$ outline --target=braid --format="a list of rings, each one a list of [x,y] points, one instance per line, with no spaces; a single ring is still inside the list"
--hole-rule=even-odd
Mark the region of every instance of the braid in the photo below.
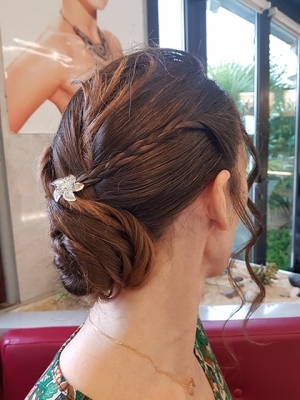
[[[99,163],[87,174],[84,173],[79,176],[79,180],[87,185],[94,185],[103,179],[107,179],[123,167],[129,165],[132,163],[137,163],[147,155],[156,150],[158,146],[161,146],[168,142],[169,139],[173,139],[177,131],[180,136],[183,130],[197,130],[198,134],[201,131],[208,133],[208,130],[212,136],[213,134],[207,127],[206,125],[198,121],[186,121],[175,124],[173,123],[168,124],[162,132],[157,135],[153,134],[146,138],[138,140],[130,145],[122,152],[118,153],[107,162],[103,162]],[[219,141],[215,140],[215,144],[217,145]]]

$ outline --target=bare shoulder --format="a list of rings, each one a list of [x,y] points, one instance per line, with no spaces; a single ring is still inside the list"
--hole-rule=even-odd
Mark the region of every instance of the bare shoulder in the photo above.
[[[31,75],[36,74],[36,78],[43,70],[43,76],[46,71],[51,71],[51,75],[48,76],[49,80],[53,79],[53,78],[61,80],[64,71],[72,61],[72,55],[69,43],[71,39],[68,37],[72,36],[60,32],[54,29],[46,28],[37,39],[26,42],[26,46],[24,46],[22,50],[14,59],[7,69],[10,73],[16,72],[23,68],[24,69],[30,66]]]
[[[123,54],[123,52],[121,44],[117,37],[111,33],[112,32],[105,30],[100,31],[102,32],[110,49],[113,56],[115,58],[121,57]]]
[[[57,29],[47,28],[39,37],[37,40],[37,44],[40,48],[46,52],[51,52],[51,53],[55,52],[59,55],[69,56],[67,57],[73,58],[74,47],[75,48],[79,49],[84,47],[82,40],[77,36],[72,33],[66,32],[61,31]],[[68,60],[66,59],[63,61],[68,62]]]

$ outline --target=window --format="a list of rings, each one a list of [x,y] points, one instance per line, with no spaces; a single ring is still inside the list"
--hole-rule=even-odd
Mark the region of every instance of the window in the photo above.
[[[184,50],[184,19],[183,0],[158,0],[158,10],[159,32],[159,39],[160,47],[165,47],[174,48],[180,50]]]
[[[297,76],[299,65],[297,51],[299,47],[300,29],[300,17],[296,10],[287,17],[282,11],[288,10],[285,0],[276,0],[269,2],[262,0],[173,0],[158,0],[160,12],[159,22],[161,45],[183,49],[185,31],[186,40],[186,49],[199,56],[204,61],[209,75],[218,82],[221,87],[230,93],[243,117],[246,128],[258,150],[262,166],[260,178],[252,195],[263,214],[265,232],[254,247],[252,262],[276,262],[280,269],[291,269],[300,273],[300,249],[298,244],[300,235],[300,117],[296,115],[296,105],[300,106],[300,93],[297,87]],[[240,247],[248,238],[248,234],[242,226],[238,226],[235,243],[235,247]],[[268,74],[270,79],[269,96],[268,95]]]
[[[237,1],[215,0],[210,0],[207,4],[206,22],[207,26],[207,69],[208,73],[224,90],[228,91],[235,102],[243,118],[247,132],[253,137],[255,133],[254,100],[254,77],[255,55],[255,12]],[[234,250],[238,249],[243,243],[247,242],[249,237],[249,233],[244,226],[240,223],[237,228],[234,244]]]
[[[289,269],[290,265],[291,243],[292,209],[295,151],[295,124],[296,100],[297,54],[297,38],[293,36],[272,22],[271,26],[270,43],[270,113],[268,151],[268,193],[267,216],[267,261],[274,262],[282,269]]]

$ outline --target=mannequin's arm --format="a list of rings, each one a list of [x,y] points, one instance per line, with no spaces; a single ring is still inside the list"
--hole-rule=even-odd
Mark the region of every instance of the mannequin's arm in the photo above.
[[[44,47],[36,48],[28,47],[6,68],[6,80],[7,102],[9,120],[9,124],[11,132],[17,133],[27,120],[42,103],[53,95],[60,85],[62,80],[62,68],[59,54],[50,48]]]

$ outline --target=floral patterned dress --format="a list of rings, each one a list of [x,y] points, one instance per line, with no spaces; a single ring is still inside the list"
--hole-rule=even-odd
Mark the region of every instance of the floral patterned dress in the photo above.
[[[93,400],[70,385],[63,376],[59,366],[59,360],[61,352],[77,333],[80,327],[68,340],[57,353],[50,365],[26,397],[25,400]],[[198,323],[195,341],[195,354],[211,386],[216,400],[232,400],[230,393],[209,343],[205,331],[199,318]]]

